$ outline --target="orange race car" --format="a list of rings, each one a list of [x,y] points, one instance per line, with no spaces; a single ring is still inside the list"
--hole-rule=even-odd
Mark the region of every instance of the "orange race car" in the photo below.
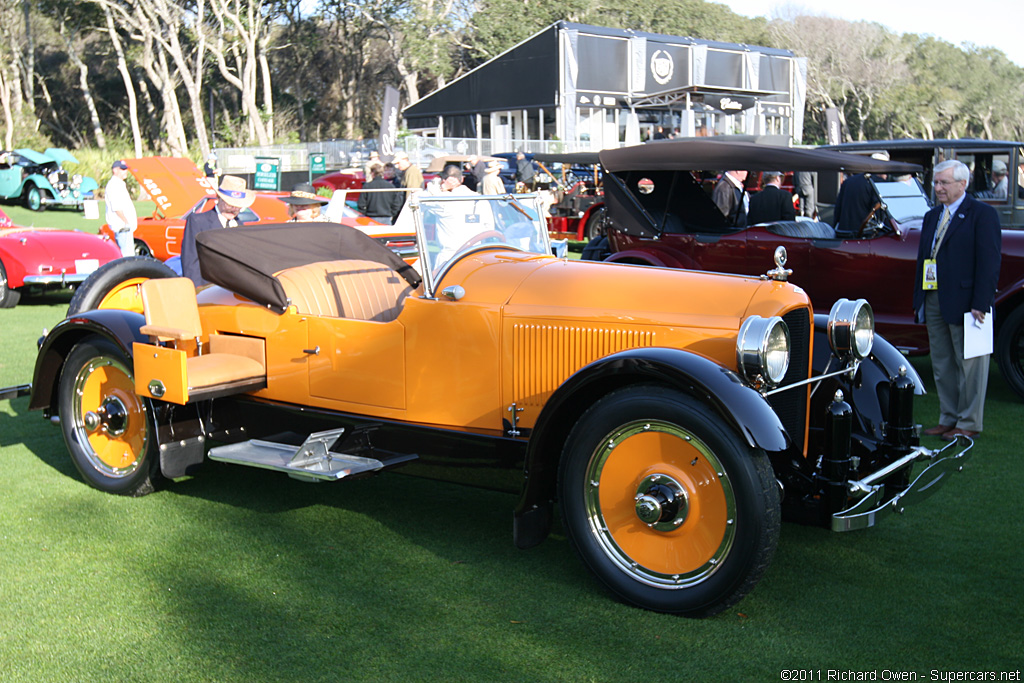
[[[162,261],[180,255],[181,243],[186,219],[191,213],[210,210],[216,202],[215,188],[191,160],[178,157],[146,157],[126,160],[129,169],[140,185],[158,206],[152,216],[140,218],[135,234],[136,255],[151,256]],[[279,199],[289,193],[283,192],[258,192],[252,206],[242,211],[239,218],[246,225],[283,222],[288,219],[287,206]],[[381,224],[345,206],[340,222],[360,229],[375,237],[391,236],[394,231],[390,229],[378,230]],[[104,223],[99,232],[114,241],[113,231]],[[396,240],[404,244],[410,240]]]
[[[692,616],[714,615],[751,591],[770,563],[779,536],[781,514],[841,531],[867,527],[936,491],[966,461],[973,443],[964,437],[939,451],[920,447],[913,419],[914,394],[922,391],[922,380],[894,347],[875,335],[868,303],[841,299],[828,315],[815,316],[807,293],[788,282],[783,249],[776,253],[776,267],[759,278],[554,258],[538,198],[418,195],[405,206],[415,224],[420,258],[415,268],[358,230],[335,224],[294,224],[207,231],[196,238],[203,276],[216,284],[198,292],[185,278],[150,279],[141,284],[144,312],[104,309],[84,311],[62,321],[41,341],[29,405],[59,424],[72,460],[86,483],[113,494],[140,495],[199,470],[206,459],[267,469],[309,482],[354,479],[399,466],[412,473],[506,489],[518,494],[512,529],[518,547],[537,545],[549,534],[557,504],[563,529],[585,564],[618,598],[649,609]],[[393,496],[407,496],[400,480],[393,480]]]

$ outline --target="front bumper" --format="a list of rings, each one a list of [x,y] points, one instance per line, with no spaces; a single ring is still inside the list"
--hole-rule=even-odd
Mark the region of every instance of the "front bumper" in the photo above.
[[[947,476],[962,470],[965,462],[970,458],[973,440],[965,436],[958,436],[957,440],[938,450],[929,449],[917,446],[909,454],[887,466],[859,480],[848,483],[848,494],[860,499],[848,508],[832,515],[831,527],[833,531],[850,531],[874,526],[879,520],[893,513],[903,514],[905,506],[919,502],[929,497],[945,483]],[[917,462],[928,462],[928,466],[903,490],[893,495],[887,495],[885,480],[914,466]]]
[[[58,285],[62,287],[72,284],[79,284],[89,277],[90,273],[48,273],[50,274],[28,275],[23,278],[24,285]]]
[[[44,206],[56,206],[71,207],[79,209],[83,207],[84,197],[80,196],[68,195],[70,196],[59,196],[57,197],[47,196],[41,199]]]

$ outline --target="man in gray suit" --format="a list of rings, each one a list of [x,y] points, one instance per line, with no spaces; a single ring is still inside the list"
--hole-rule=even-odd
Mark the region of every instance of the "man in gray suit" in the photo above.
[[[918,256],[913,305],[919,321],[923,318],[927,328],[935,382],[940,405],[939,425],[923,431],[952,442],[959,434],[974,438],[983,429],[983,410],[988,376],[990,355],[964,359],[965,314],[969,313],[968,324],[983,323],[993,305],[1001,261],[1001,229],[997,212],[994,208],[965,194],[971,172],[961,161],[950,160],[935,165],[933,182],[937,205],[924,216]]]

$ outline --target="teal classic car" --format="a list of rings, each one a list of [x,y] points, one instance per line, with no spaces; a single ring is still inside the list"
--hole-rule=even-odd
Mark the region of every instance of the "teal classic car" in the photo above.
[[[98,184],[94,178],[70,173],[62,166],[66,163],[78,163],[77,159],[65,149],[51,148],[41,153],[28,149],[20,149],[9,152],[0,152],[0,198],[22,203],[31,210],[40,211],[49,206],[62,206],[82,210],[84,200],[92,198]]]

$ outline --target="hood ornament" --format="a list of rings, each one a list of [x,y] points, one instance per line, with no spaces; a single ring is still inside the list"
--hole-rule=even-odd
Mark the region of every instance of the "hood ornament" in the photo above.
[[[776,249],[774,253],[774,261],[776,265],[775,269],[769,270],[763,278],[782,282],[786,282],[793,271],[784,267],[788,259],[788,254],[786,248],[780,245]]]

